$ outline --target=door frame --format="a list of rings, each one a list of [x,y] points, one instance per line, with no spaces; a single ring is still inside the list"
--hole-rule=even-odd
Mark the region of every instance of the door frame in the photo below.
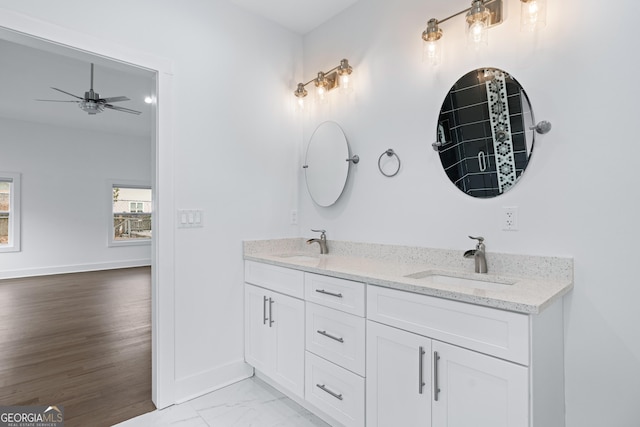
[[[132,49],[104,39],[72,30],[38,19],[6,9],[0,8],[0,38],[20,38],[24,40],[35,39],[56,44],[89,54],[99,56],[155,72],[157,101],[155,126],[152,137],[155,141],[152,147],[153,200],[153,208],[155,224],[151,250],[152,280],[152,400],[159,410],[175,403],[175,347],[174,280],[175,262],[173,254],[175,236],[174,221],[174,168],[173,159],[174,143],[172,139],[172,91],[173,65],[172,61]]]

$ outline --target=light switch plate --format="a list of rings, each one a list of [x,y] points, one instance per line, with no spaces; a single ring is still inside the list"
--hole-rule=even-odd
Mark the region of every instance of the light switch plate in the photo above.
[[[203,210],[178,210],[177,217],[177,224],[178,228],[202,228],[204,215]]]

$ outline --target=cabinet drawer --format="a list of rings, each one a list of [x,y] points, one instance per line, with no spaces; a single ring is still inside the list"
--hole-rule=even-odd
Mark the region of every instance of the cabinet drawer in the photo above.
[[[360,317],[308,302],[306,302],[306,349],[324,358],[361,376],[365,376],[365,319]]]
[[[305,396],[306,400],[335,419],[346,427],[363,427],[365,419],[365,387],[364,378],[306,351],[305,366]]]
[[[365,313],[365,284],[348,280],[325,276],[309,273],[305,273],[304,284],[305,282],[305,299],[312,302],[359,316],[364,317]]]
[[[300,271],[267,264],[260,263],[252,261],[245,261],[245,282],[266,288],[302,299],[304,295],[304,273]]]
[[[367,291],[368,319],[393,326],[428,337],[443,341],[529,366],[529,317],[526,315],[402,291],[369,285]]]

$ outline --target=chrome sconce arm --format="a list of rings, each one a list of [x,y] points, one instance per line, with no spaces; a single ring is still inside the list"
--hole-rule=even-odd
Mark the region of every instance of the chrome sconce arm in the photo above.
[[[434,18],[429,19],[426,29],[422,32],[422,38],[424,42],[424,60],[434,65],[440,63],[441,52],[439,40],[443,37],[443,32],[439,25],[462,14],[467,14],[465,19],[468,45],[476,49],[488,43],[488,33],[487,29],[502,23],[504,19],[503,6],[503,0],[472,0],[470,7],[439,20]],[[521,31],[532,31],[544,27],[546,23],[546,0],[521,0]]]
[[[532,130],[534,130],[539,134],[545,134],[549,132],[551,130],[552,126],[550,122],[548,121],[540,121],[534,126],[532,126],[528,129]]]
[[[300,100],[304,99],[309,94],[305,87],[313,82],[319,94],[321,97],[327,92],[338,87],[347,87],[349,83],[349,77],[353,70],[347,59],[342,59],[339,65],[327,71],[319,71],[315,78],[305,83],[298,83],[294,95]]]

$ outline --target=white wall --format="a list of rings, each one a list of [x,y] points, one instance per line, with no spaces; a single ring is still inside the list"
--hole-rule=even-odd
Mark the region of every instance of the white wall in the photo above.
[[[507,0],[508,21],[490,31],[490,49],[481,56],[466,53],[462,17],[444,23],[445,63],[434,71],[421,62],[421,34],[429,17],[443,18],[467,6],[466,2],[449,2],[430,0],[367,0],[358,3],[304,38],[304,76],[309,80],[317,71],[334,66],[343,56],[354,65],[355,97],[351,101],[318,110],[305,120],[304,135],[307,140],[318,123],[331,118],[342,125],[354,151],[361,159],[342,199],[332,208],[315,208],[301,185],[299,218],[303,235],[310,235],[309,228],[326,227],[328,239],[361,241],[459,249],[474,247],[467,235],[484,235],[489,252],[568,256],[575,258],[575,289],[565,300],[567,427],[609,426],[636,427],[640,419],[640,320],[637,251],[640,235],[636,225],[640,201],[636,169],[640,151],[635,128],[637,121],[637,56],[638,40],[633,20],[640,10],[637,1],[616,2],[616,7],[604,7],[601,2],[572,0],[548,2],[548,27],[538,37],[519,33],[519,1]],[[537,140],[531,163],[519,184],[503,196],[489,200],[472,199],[455,188],[447,179],[430,144],[435,141],[437,115],[446,92],[456,80],[471,69],[490,65],[508,71],[522,84],[530,97],[537,120],[551,120],[554,129]],[[377,171],[377,158],[388,148],[393,148],[402,160],[402,171],[394,178],[385,178]],[[519,232],[503,232],[499,223],[502,206],[519,206]],[[605,38],[595,29],[606,27]]]
[[[44,0],[0,0],[1,7],[160,58],[167,58],[173,65],[172,102],[175,190],[175,209],[204,209],[204,227],[199,229],[161,230],[165,236],[175,232],[175,294],[175,366],[174,377],[175,399],[180,400],[221,384],[242,373],[243,347],[242,285],[243,279],[241,241],[245,238],[297,237],[299,228],[289,225],[289,212],[297,203],[298,190],[295,169],[301,126],[293,121],[290,96],[301,61],[301,38],[263,19],[249,14],[225,1],[211,0],[191,0],[186,2],[146,0],[91,3],[81,0],[65,0],[64,5]],[[159,188],[159,197],[163,198],[163,189]]]
[[[63,7],[44,0],[0,0],[0,6],[174,61],[174,102],[176,209],[205,209],[205,228],[176,231],[176,382],[181,386],[178,398],[214,385],[225,366],[242,358],[241,239],[298,236],[298,229],[288,224],[289,211],[299,203],[302,236],[312,227],[327,227],[328,238],[463,249],[471,248],[467,233],[484,234],[489,251],[576,257],[576,288],[566,300],[567,426],[634,426],[640,418],[640,341],[638,337],[639,312],[634,306],[640,295],[633,266],[639,233],[634,227],[638,201],[634,168],[640,149],[626,123],[634,123],[635,60],[633,54],[637,41],[632,20],[640,6],[628,0],[609,10],[594,1],[549,2],[549,26],[536,42],[518,32],[518,1],[508,0],[510,19],[491,31],[491,48],[484,59],[453,54],[454,47],[463,45],[461,21],[452,20],[444,26],[449,51],[444,66],[433,72],[421,63],[420,35],[429,17],[444,17],[468,4],[417,0],[366,0],[304,38],[304,75],[297,72],[303,45],[299,38],[218,1],[117,1],[102,3],[66,0]],[[475,67],[497,66],[511,72],[526,88],[538,118],[552,121],[555,129],[538,141],[530,167],[517,187],[502,197],[490,200],[472,200],[450,185],[430,145],[434,140],[436,119],[444,94],[457,78]],[[304,140],[321,119],[338,119],[361,161],[342,200],[330,209],[315,209],[304,192],[301,170],[303,146],[289,112],[289,96],[296,82],[336,64],[344,56],[352,60],[357,78],[355,100],[330,112],[319,113],[304,122]],[[403,171],[393,179],[383,178],[377,170],[376,159],[386,148],[394,148],[403,160]],[[520,232],[501,232],[498,221],[502,205],[520,207]],[[607,36],[598,40],[592,29],[607,27]],[[155,22],[145,29],[143,16]],[[102,28],[118,22],[112,32]]]
[[[0,118],[1,137],[0,142],[0,171],[21,173],[22,251],[3,253],[0,259],[0,278],[61,273],[144,265],[149,265],[151,261],[150,246],[108,247],[107,225],[110,215],[108,180],[115,179],[151,182],[151,140],[147,138],[83,131]]]

